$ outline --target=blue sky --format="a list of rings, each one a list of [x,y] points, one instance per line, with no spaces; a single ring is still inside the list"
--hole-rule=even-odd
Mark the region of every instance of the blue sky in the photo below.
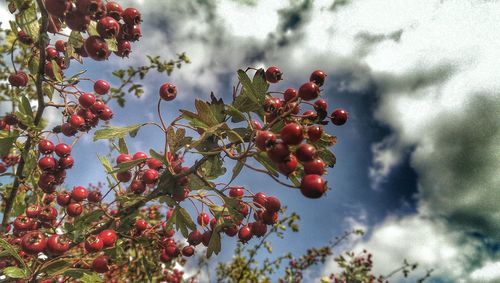
[[[385,274],[401,263],[404,258],[421,263],[420,273],[427,268],[436,268],[432,282],[500,282],[500,257],[497,251],[500,238],[500,178],[497,172],[500,164],[500,84],[498,78],[500,62],[499,17],[500,5],[497,1],[440,0],[400,1],[387,0],[307,1],[189,1],[138,0],[130,2],[143,12],[143,39],[135,44],[131,58],[125,61],[111,60],[112,65],[101,63],[88,63],[90,77],[112,79],[109,75],[114,68],[145,63],[145,54],[160,55],[167,60],[184,51],[194,61],[169,77],[153,74],[144,82],[146,93],[142,99],[129,98],[126,109],[113,108],[116,114],[112,123],[125,125],[154,119],[157,90],[163,82],[170,81],[178,85],[179,97],[165,114],[176,113],[177,108],[189,107],[195,98],[208,98],[211,90],[218,96],[228,97],[238,68],[278,65],[285,74],[285,80],[275,88],[281,91],[290,86],[298,87],[314,69],[322,69],[329,74],[323,93],[331,108],[344,107],[350,114],[350,119],[344,127],[329,128],[339,139],[333,150],[337,156],[337,164],[327,177],[332,190],[323,198],[315,201],[304,199],[298,192],[285,189],[262,176],[244,173],[235,182],[250,188],[255,187],[276,195],[293,210],[301,214],[301,233],[287,235],[286,239],[273,241],[274,255],[291,251],[298,255],[310,247],[323,245],[348,228],[363,227],[367,233],[366,237],[349,243],[353,249],[367,248],[374,253],[376,271]],[[93,144],[87,139],[78,144],[80,152],[74,169],[84,174],[70,174],[68,184],[85,183],[103,176],[95,152],[106,153],[106,143]],[[153,129],[144,129],[129,145],[134,150],[160,149],[161,139]],[[308,276],[311,283],[321,274],[337,270],[332,263]],[[229,241],[220,258],[228,259],[234,243]]]

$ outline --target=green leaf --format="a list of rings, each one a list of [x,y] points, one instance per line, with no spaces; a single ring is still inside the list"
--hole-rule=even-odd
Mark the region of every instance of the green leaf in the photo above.
[[[246,118],[244,114],[242,112],[232,105],[226,105],[227,109],[226,108],[226,113],[231,116],[231,122],[236,123],[246,120]]]
[[[33,42],[37,42],[39,37],[39,23],[38,23],[36,7],[32,1],[31,5],[19,13],[15,16],[16,22],[20,29],[23,31],[33,39]]]
[[[168,130],[167,134],[167,138],[171,153],[172,152],[176,152],[188,144],[191,143],[192,139],[191,137],[186,137],[186,131],[184,128],[180,128],[176,130],[172,127],[171,126]]]
[[[116,38],[108,38],[110,39],[105,39],[106,44],[107,43],[109,51],[117,51],[118,49],[117,42]]]
[[[94,137],[94,141],[104,139],[122,138],[126,136],[127,135],[129,135],[134,138],[140,128],[146,124],[134,124],[136,125],[132,125],[124,127],[110,126],[106,128],[102,129],[96,131]]]
[[[218,122],[219,123],[224,122],[226,117],[225,110],[225,105],[222,99],[223,98],[217,99],[215,96],[212,91],[211,96],[211,102],[207,103],[210,107],[211,111]]]
[[[22,114],[27,116],[30,121],[33,121],[33,113],[29,99],[24,95],[21,98],[21,104],[19,105],[19,109]]]
[[[325,132],[324,131],[320,139],[313,144],[318,148],[324,147],[323,148],[334,146],[336,143],[336,136],[334,136],[330,135]]]
[[[267,152],[259,152],[259,153],[253,156],[256,160],[264,166],[273,176],[278,177],[279,177],[279,173],[277,169],[276,164],[270,160],[266,153]]]
[[[4,156],[8,154],[13,146],[14,142],[17,140],[17,136],[12,136],[14,137],[10,137],[0,138],[0,156]]]
[[[175,218],[175,226],[177,231],[180,231],[183,236],[187,238],[188,236],[187,224],[184,219],[185,217],[180,211],[181,207],[177,206],[174,210],[174,213],[172,214],[172,218],[176,217]]]
[[[324,161],[326,166],[331,167],[333,167],[336,163],[336,157],[330,150],[326,149],[318,152],[318,156]]]
[[[228,130],[230,129],[226,123],[222,123],[217,125],[206,129],[200,137],[199,139],[189,144],[189,147],[194,148],[201,144],[202,143],[208,138],[219,132]]]
[[[15,197],[13,206],[12,211],[12,215],[19,215],[24,213],[26,205],[25,199],[26,195],[26,192],[22,191],[24,192],[18,192]]]
[[[259,100],[257,91],[254,87],[251,80],[250,79],[246,73],[246,72],[241,69],[237,71],[238,77],[240,82],[243,87],[243,89],[246,93],[249,99],[255,103],[259,104],[261,101]]]
[[[49,264],[39,271],[45,273],[50,276],[58,275],[62,273],[68,269],[72,264],[70,261],[62,259],[53,262]]]
[[[246,162],[246,158],[241,159],[243,160],[238,160],[235,166],[233,167],[231,180],[230,180],[229,184],[230,183],[238,176],[241,171],[243,167],[245,162]]]
[[[222,166],[224,165],[224,164],[220,155],[213,155],[208,157],[207,161],[204,162],[200,169],[200,170],[202,174],[206,179],[211,180],[215,179],[220,176],[224,175],[226,172],[226,168]]]
[[[189,182],[189,186],[191,190],[197,190],[206,189],[207,187],[208,186],[204,183],[202,179],[195,174],[191,174],[188,176]]]
[[[25,270],[20,268],[11,266],[12,267],[7,267],[3,269],[3,273],[7,276],[11,278],[23,278],[27,277],[27,273],[26,275]]]
[[[124,154],[128,154],[129,153],[128,148],[126,142],[124,138],[119,138],[119,143],[118,141],[119,149],[120,153]]]
[[[87,30],[88,34],[91,36],[99,36],[99,32],[98,34],[96,27],[97,23],[95,21],[91,21]]]
[[[99,160],[105,169],[107,173],[109,173],[113,171],[113,167],[110,162],[106,156],[102,156],[98,154],[97,155]]]
[[[173,193],[174,189],[177,185],[176,180],[172,174],[169,170],[165,170],[161,175],[159,179],[158,186],[157,185],[158,190],[171,194]]]
[[[43,87],[43,93],[45,97],[46,95],[49,99],[49,101],[52,101],[53,100],[53,96],[54,88],[51,86],[47,84],[46,83]]]
[[[247,93],[242,91],[236,98],[233,104],[235,108],[242,112],[254,112],[262,114],[260,115],[262,116],[264,112],[262,108],[262,104],[260,104],[257,102],[252,101],[248,96]]]
[[[183,119],[187,120],[191,126],[197,128],[201,128],[206,129],[210,127],[203,121],[201,119],[196,113],[191,112],[187,110],[180,110],[180,111],[182,114]]]
[[[20,257],[16,248],[3,239],[0,238],[0,246],[3,250],[7,252],[19,262],[22,264],[26,273],[27,274],[28,274],[28,270],[26,264],[22,258]]]
[[[190,215],[186,210],[185,208],[179,207],[179,209],[178,213],[180,213],[184,222],[188,228],[192,229],[190,230],[195,230],[196,228],[196,226],[192,220],[191,216]]]
[[[29,60],[28,65],[28,69],[32,75],[34,75],[38,73],[39,63],[39,58],[36,56],[34,56]]]
[[[72,31],[70,34],[68,41],[69,45],[73,47],[75,49],[79,48],[83,46],[84,42],[83,38],[80,32],[76,31]]]
[[[72,277],[73,278],[78,280],[78,282],[87,283],[93,283],[102,282],[102,280],[99,274],[86,269],[78,269],[74,268],[72,269],[66,270],[63,274],[63,275]]]
[[[253,86],[256,92],[256,95],[260,102],[264,102],[266,94],[269,88],[269,83],[266,81],[265,76],[265,70],[261,68],[255,74],[252,81]]]
[[[221,248],[221,239],[220,235],[218,231],[213,231],[208,245],[206,257],[207,256],[208,259],[214,252],[216,255],[220,252]]]
[[[197,110],[199,116],[202,121],[209,126],[209,127],[214,126],[220,123],[215,116],[215,115],[212,111],[212,109],[208,103],[200,100],[195,100],[195,106]]]
[[[59,82],[61,82],[63,79],[61,75],[59,66],[55,60],[51,60],[52,71],[56,80]]]
[[[142,163],[143,163],[148,159],[144,158],[140,158],[142,159],[138,159],[120,163],[121,164],[117,164],[116,169],[115,169],[109,173],[114,173],[126,171]]]

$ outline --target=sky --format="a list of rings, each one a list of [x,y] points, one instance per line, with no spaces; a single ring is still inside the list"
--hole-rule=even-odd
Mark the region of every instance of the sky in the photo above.
[[[158,86],[167,81],[175,83],[179,90],[178,99],[165,110],[167,117],[179,108],[190,108],[195,98],[208,99],[211,91],[227,99],[236,79],[235,73],[238,68],[279,66],[284,73],[284,80],[273,88],[278,91],[300,86],[314,69],[323,69],[328,75],[322,94],[332,108],[343,107],[350,113],[350,119],[344,127],[329,126],[328,130],[339,138],[334,150],[338,163],[327,176],[331,191],[320,200],[307,200],[296,191],[286,189],[266,178],[245,172],[235,182],[276,195],[290,208],[302,216],[300,233],[286,235],[286,240],[273,239],[273,256],[290,251],[298,256],[309,248],[324,245],[333,238],[354,227],[364,227],[366,236],[348,243],[348,247],[357,250],[366,248],[373,253],[376,273],[387,274],[405,259],[421,264],[411,279],[395,278],[393,282],[409,282],[423,275],[426,269],[435,269],[429,282],[500,282],[500,173],[500,94],[500,37],[500,2],[484,0],[414,0],[270,1],[246,0],[194,1],[137,0],[128,2],[143,13],[142,40],[134,44],[131,59],[87,64],[89,77],[103,77],[115,82],[109,74],[117,67],[144,64],[148,54],[171,58],[177,53],[186,52],[193,62],[175,71],[171,77],[154,73],[144,81],[146,93],[141,99],[130,97],[126,109],[113,108],[116,114],[112,124],[125,125],[154,119]],[[84,173],[69,176],[69,183],[85,183],[104,177],[94,152],[106,153],[106,142],[95,144],[87,137],[79,145],[81,152],[74,169]],[[150,147],[161,148],[161,140],[153,129],[144,129],[128,145],[134,150],[146,151]],[[316,282],[318,277],[337,270],[332,260],[326,265],[308,275],[308,282]],[[219,260],[230,260],[234,241],[225,240]],[[82,66],[72,66],[75,71]]]

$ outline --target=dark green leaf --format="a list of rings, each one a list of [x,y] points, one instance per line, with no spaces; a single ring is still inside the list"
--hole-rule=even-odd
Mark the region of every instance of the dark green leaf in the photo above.
[[[207,256],[208,259],[213,253],[217,255],[220,252],[221,248],[221,239],[220,235],[218,231],[213,231],[208,245],[206,257]]]
[[[50,276],[58,275],[62,273],[69,268],[72,264],[71,262],[67,260],[62,259],[53,262],[43,268],[40,272],[43,272]]]
[[[186,226],[192,230],[195,230],[196,228],[196,226],[192,220],[190,215],[184,208],[180,207],[178,213],[180,213]]]
[[[54,76],[58,82],[61,82],[63,79],[61,75],[60,69],[59,66],[55,60],[51,60],[52,71],[54,75]]]
[[[318,156],[324,161],[326,166],[333,167],[336,163],[336,157],[330,150],[326,149],[318,152]]]
[[[233,167],[231,181],[230,179],[230,183],[238,176],[241,171],[243,167],[245,162],[246,162],[246,158],[242,158],[244,159],[237,161],[236,165]]]
[[[256,160],[264,166],[270,173],[276,177],[279,177],[279,173],[275,164],[275,163],[270,160],[266,153],[267,152],[259,152],[259,153],[253,156]]]
[[[150,149],[150,153],[151,157],[158,160],[162,162],[163,164],[168,166],[169,162],[167,158],[163,155],[159,153],[152,149]]]
[[[73,278],[78,280],[78,282],[87,283],[93,283],[102,282],[102,280],[98,273],[93,272],[87,269],[78,269],[75,268],[67,270],[63,273],[63,275],[72,277]]]
[[[112,173],[123,172],[128,170],[140,164],[145,162],[148,159],[144,158],[140,158],[142,159],[138,159],[120,163],[121,164],[117,164],[116,169],[115,169],[109,173]]]
[[[235,107],[232,105],[227,105],[226,113],[231,116],[231,122],[236,123],[246,120],[246,118],[244,114]]]
[[[39,37],[39,23],[38,23],[36,7],[33,2],[28,7],[19,13],[15,16],[17,25],[19,26],[19,28],[32,38],[34,42],[37,42]]]
[[[17,136],[12,136],[14,137],[10,137],[0,138],[0,156],[4,156],[8,154],[13,146],[14,142],[17,140]]]
[[[27,274],[27,269],[28,271],[26,264],[22,258],[20,257],[16,248],[3,239],[0,238],[0,246],[3,250],[7,252],[13,257],[20,263],[22,264]]]
[[[204,162],[200,169],[201,173],[206,179],[211,180],[215,179],[220,176],[224,175],[226,172],[226,168],[222,166],[224,165],[224,164],[220,155],[211,155],[213,156],[209,156],[206,162]]]
[[[226,117],[225,112],[225,105],[222,99],[223,98],[217,99],[213,93],[211,93],[211,102],[208,103],[210,107],[211,111],[218,122],[219,123],[224,122]]]
[[[214,126],[220,123],[215,116],[215,115],[212,111],[212,109],[208,103],[200,100],[195,100],[195,106],[197,110],[198,114],[198,115],[203,122],[210,127]]]

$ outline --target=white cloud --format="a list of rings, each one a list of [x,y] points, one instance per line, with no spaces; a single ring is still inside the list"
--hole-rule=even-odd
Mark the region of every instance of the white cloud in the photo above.
[[[500,281],[500,262],[489,262],[482,266],[482,267],[475,270],[471,273],[471,279],[478,282],[496,282]]]

